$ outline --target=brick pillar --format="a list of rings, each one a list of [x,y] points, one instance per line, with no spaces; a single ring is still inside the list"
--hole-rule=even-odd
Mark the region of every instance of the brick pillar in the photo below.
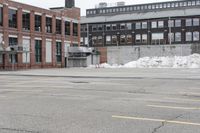
[[[65,67],[65,40],[66,39],[62,38],[62,50],[61,48],[62,53],[62,57],[61,60],[62,58],[61,62],[61,66],[62,68]]]
[[[63,17],[61,20],[61,25],[62,29],[61,32],[61,36],[65,38],[65,21]]]
[[[71,20],[70,25],[70,42],[71,42],[70,46],[74,45],[73,44],[73,22]]]
[[[52,59],[53,67],[57,66],[56,65],[56,56],[55,58],[56,55],[55,54],[56,50],[55,52],[56,46],[56,35],[55,37],[56,33],[56,17],[57,16],[53,15],[52,20],[52,32],[54,35],[52,38]]]
[[[22,41],[22,8],[19,8],[17,12],[17,22],[18,36],[18,44],[19,46],[23,46]],[[19,54],[18,55],[18,66],[21,67],[22,67],[23,64],[22,57],[23,54],[21,53]]]
[[[81,32],[80,33],[81,26],[80,21],[79,19],[78,26],[78,45],[80,48],[80,44]]]
[[[30,14],[30,31],[31,35],[30,42],[30,53],[31,51],[30,56],[30,67],[34,66],[35,64],[35,36],[34,35],[35,29],[34,24],[35,26],[34,22],[35,23],[34,11],[31,11]]]
[[[7,5],[3,5],[3,14],[4,12],[3,17],[3,28],[4,26],[3,31],[3,40],[7,48],[9,46],[8,35],[8,6]],[[5,68],[8,66],[9,62],[9,55],[7,54],[5,54],[4,59],[4,64]]]
[[[46,36],[45,38],[46,32],[46,15],[44,12],[42,15],[42,67],[45,66],[46,60]]]

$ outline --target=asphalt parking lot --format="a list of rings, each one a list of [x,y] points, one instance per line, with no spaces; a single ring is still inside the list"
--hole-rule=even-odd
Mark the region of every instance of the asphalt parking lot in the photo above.
[[[33,70],[10,72],[0,72],[0,133],[200,133],[200,69],[91,69],[83,68],[79,69],[75,68],[73,69],[55,69]]]

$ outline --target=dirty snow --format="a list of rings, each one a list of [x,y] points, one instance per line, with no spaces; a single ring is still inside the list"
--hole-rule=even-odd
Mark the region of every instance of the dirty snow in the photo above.
[[[200,68],[200,54],[192,54],[194,55],[187,56],[183,56],[165,57],[147,57],[141,58],[136,61],[133,61],[123,65],[111,64],[113,65],[105,63],[104,64],[89,66],[93,68],[95,67],[104,68]]]

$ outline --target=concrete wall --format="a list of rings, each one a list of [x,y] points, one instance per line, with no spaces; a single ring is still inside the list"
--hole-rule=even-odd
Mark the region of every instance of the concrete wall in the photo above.
[[[200,44],[180,44],[176,45],[155,45],[135,46],[131,46],[107,47],[107,63],[112,64],[123,64],[139,59],[139,58],[149,56],[149,57],[158,56],[186,56],[190,55],[194,53],[200,53]]]

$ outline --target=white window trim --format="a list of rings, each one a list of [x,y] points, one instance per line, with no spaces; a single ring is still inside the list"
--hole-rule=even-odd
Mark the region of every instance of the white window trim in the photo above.
[[[56,40],[56,42],[62,42],[62,40]]]
[[[36,12],[33,14],[42,16],[42,13]]]
[[[18,37],[17,35],[9,35],[9,37],[15,38],[19,38]]]
[[[36,37],[35,40],[42,40],[42,38],[38,37]]]
[[[46,41],[52,42],[52,39],[46,39]]]
[[[21,38],[26,39],[30,39],[30,37],[28,36],[24,36]]]
[[[10,9],[15,10],[19,10],[15,7],[7,7]]]
[[[22,12],[29,13],[31,12],[28,10],[22,10]]]
[[[46,15],[46,17],[51,18],[53,17],[50,15]]]
[[[62,20],[61,17],[56,17],[57,20]]]

